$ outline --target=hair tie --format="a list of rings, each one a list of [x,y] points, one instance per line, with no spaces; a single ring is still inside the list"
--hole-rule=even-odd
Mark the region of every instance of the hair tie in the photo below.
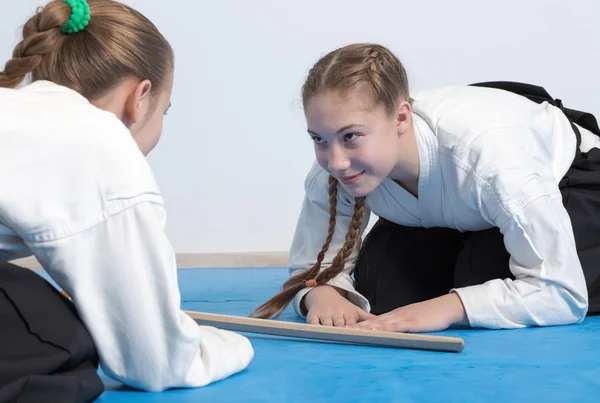
[[[61,0],[70,6],[71,10],[71,15],[69,19],[66,24],[62,27],[61,32],[68,34],[74,34],[81,31],[88,25],[90,18],[90,13],[89,6],[85,0]]]
[[[316,279],[310,279],[305,282],[305,286],[308,287],[313,288],[318,286]]]

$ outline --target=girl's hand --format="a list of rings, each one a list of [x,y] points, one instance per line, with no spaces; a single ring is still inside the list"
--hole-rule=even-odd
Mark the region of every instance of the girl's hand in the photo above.
[[[341,327],[354,325],[358,322],[372,318],[376,318],[376,316],[366,312],[349,301],[334,287],[325,285],[316,287],[309,292],[304,299],[306,307],[308,311],[307,318],[307,323],[312,324]]]
[[[355,328],[386,331],[405,332],[431,332],[444,330],[453,325],[463,325],[468,326],[468,320],[460,297],[455,293],[451,293],[446,295],[429,300],[409,305],[399,308],[387,313],[351,326]]]

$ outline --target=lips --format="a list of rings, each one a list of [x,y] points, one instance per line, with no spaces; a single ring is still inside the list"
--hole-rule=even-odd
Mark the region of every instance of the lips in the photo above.
[[[347,176],[337,178],[344,184],[352,184],[357,182],[364,173],[364,171],[360,173],[352,176]]]

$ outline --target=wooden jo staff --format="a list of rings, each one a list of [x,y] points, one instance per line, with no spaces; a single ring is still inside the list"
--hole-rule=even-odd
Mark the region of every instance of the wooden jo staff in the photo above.
[[[199,324],[234,331],[275,335],[289,337],[325,340],[372,346],[401,348],[451,352],[461,352],[464,347],[464,342],[461,338],[381,331],[334,327],[244,317],[191,311],[183,311]],[[72,299],[64,290],[60,292],[67,298]]]
[[[190,311],[183,311],[199,324],[234,331],[275,335],[289,337],[325,340],[343,342],[355,344],[375,346],[426,350],[450,352],[461,352],[464,347],[464,341],[460,338],[380,331],[335,327],[252,318]]]

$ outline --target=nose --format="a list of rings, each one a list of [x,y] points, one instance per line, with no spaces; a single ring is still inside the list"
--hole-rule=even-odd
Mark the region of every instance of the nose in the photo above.
[[[330,147],[328,157],[328,167],[330,172],[335,173],[343,174],[350,166],[350,160],[347,155],[341,147],[335,145]]]

